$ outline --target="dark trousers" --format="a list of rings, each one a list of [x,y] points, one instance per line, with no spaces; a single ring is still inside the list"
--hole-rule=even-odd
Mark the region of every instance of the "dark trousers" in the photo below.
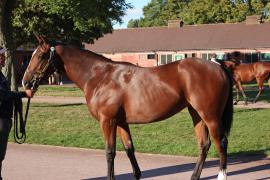
[[[8,118],[4,118],[0,117],[0,180],[1,180],[1,176],[2,162],[4,160],[6,153],[7,146],[9,133],[11,129],[12,125],[12,119]]]

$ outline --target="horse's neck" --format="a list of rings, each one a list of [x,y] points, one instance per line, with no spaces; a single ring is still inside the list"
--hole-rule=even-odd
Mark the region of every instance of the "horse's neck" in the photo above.
[[[270,63],[268,62],[264,63],[265,65],[265,67],[269,74],[270,72]]]
[[[89,80],[90,79],[88,78],[93,76],[92,72],[93,73],[92,69],[95,65],[103,62],[104,63],[102,60],[98,60],[100,57],[97,55],[93,54],[93,56],[89,57],[89,53],[88,55],[87,52],[74,48],[66,47],[59,55],[62,60],[64,64],[64,67],[67,77],[76,84],[79,88],[83,90],[85,85]]]

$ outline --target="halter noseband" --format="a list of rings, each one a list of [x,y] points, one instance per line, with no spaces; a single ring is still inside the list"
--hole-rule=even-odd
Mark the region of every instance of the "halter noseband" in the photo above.
[[[36,90],[38,87],[40,82],[45,75],[45,74],[47,70],[50,65],[53,65],[53,62],[55,58],[54,59],[55,53],[55,47],[52,46],[50,49],[50,55],[48,60],[47,61],[46,65],[40,70],[34,73],[33,79],[31,80],[32,86],[31,90]],[[56,67],[54,66],[53,66],[54,68]]]

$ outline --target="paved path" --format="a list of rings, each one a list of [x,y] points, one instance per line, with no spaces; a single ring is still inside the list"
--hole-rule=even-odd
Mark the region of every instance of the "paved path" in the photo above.
[[[106,162],[104,152],[103,150],[94,150],[75,148],[70,148],[39,145],[29,145],[25,144],[21,145],[10,143],[8,146],[7,156],[4,162],[3,173],[4,180],[105,180],[106,170]],[[183,180],[190,179],[196,158],[192,158],[177,156],[156,155],[136,153],[137,158],[142,171],[142,179],[149,180]],[[270,159],[263,156],[251,156],[253,157],[231,158],[229,159],[228,168],[228,180],[263,180],[270,179]],[[127,180],[132,179],[131,168],[130,164],[126,156],[123,152],[117,152],[115,165],[116,173],[116,180]],[[215,159],[208,159],[201,177],[204,180],[216,179],[218,168],[218,161]]]

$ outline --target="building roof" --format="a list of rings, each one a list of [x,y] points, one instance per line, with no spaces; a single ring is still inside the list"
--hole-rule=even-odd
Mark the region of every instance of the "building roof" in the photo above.
[[[113,53],[136,52],[168,51],[191,50],[205,50],[228,49],[247,49],[270,48],[270,23],[255,24],[237,23],[235,24],[215,24],[193,25],[184,25],[181,27],[171,28],[165,27],[143,28],[134,28],[114,30],[111,34],[106,34],[101,38],[95,41],[94,44],[87,44],[85,48],[98,53]]]

